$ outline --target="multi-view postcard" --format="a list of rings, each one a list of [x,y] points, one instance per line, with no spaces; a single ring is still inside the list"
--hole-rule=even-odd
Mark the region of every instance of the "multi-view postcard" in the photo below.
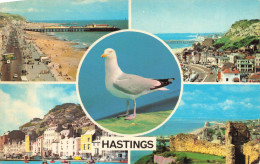
[[[0,164],[116,164],[120,163],[139,164],[260,164],[260,0],[54,0],[0,0]]]

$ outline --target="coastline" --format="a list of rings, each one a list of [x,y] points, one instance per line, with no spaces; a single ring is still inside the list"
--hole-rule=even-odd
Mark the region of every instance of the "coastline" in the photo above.
[[[77,70],[81,59],[84,54],[86,50],[82,49],[77,49],[71,46],[76,45],[77,45],[77,43],[73,43],[66,41],[61,40],[53,36],[48,35],[45,33],[26,31],[26,35],[32,40],[32,44],[36,45],[42,53],[46,55],[51,59],[51,64],[50,62],[49,67],[50,69],[57,81],[76,81]]]

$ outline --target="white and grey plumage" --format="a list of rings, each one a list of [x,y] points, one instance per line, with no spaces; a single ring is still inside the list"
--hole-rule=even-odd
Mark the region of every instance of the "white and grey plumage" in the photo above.
[[[163,86],[165,86],[171,84],[171,81],[175,79],[174,78],[166,79],[158,79],[158,80],[146,78],[140,76],[129,74],[124,73],[119,67],[117,62],[117,58],[115,50],[109,48],[104,51],[104,54],[100,57],[105,58],[105,84],[108,91],[114,96],[127,99],[127,113],[124,115],[119,115],[122,116],[127,116],[129,113],[129,99],[132,99],[134,102],[134,114],[126,118],[128,120],[135,118],[136,114],[136,103],[135,99],[143,95],[159,90],[169,90]]]

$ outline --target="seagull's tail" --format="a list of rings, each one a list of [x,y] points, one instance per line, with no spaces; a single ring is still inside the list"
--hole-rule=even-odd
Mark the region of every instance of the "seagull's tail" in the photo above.
[[[164,87],[172,83],[173,80],[176,80],[174,78],[171,78],[167,79],[154,79],[160,82],[162,84],[158,86],[156,86],[150,89],[152,90],[156,89],[157,90],[168,90],[168,89]]]

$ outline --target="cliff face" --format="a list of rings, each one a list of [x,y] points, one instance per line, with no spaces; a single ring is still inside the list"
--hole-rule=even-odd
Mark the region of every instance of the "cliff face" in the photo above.
[[[257,20],[241,20],[234,23],[225,35],[225,36],[232,37],[239,37],[256,36],[260,36],[260,20],[256,19]]]
[[[52,125],[59,124],[66,126],[71,123],[75,128],[80,128],[88,126],[92,124],[91,122],[86,116],[80,105],[78,105],[70,103],[65,103],[67,104],[58,105],[56,106],[52,109],[45,115],[43,119],[34,119],[27,123],[21,126],[20,127],[19,129],[26,133],[31,131],[33,130],[37,132],[38,133],[43,131]]]

